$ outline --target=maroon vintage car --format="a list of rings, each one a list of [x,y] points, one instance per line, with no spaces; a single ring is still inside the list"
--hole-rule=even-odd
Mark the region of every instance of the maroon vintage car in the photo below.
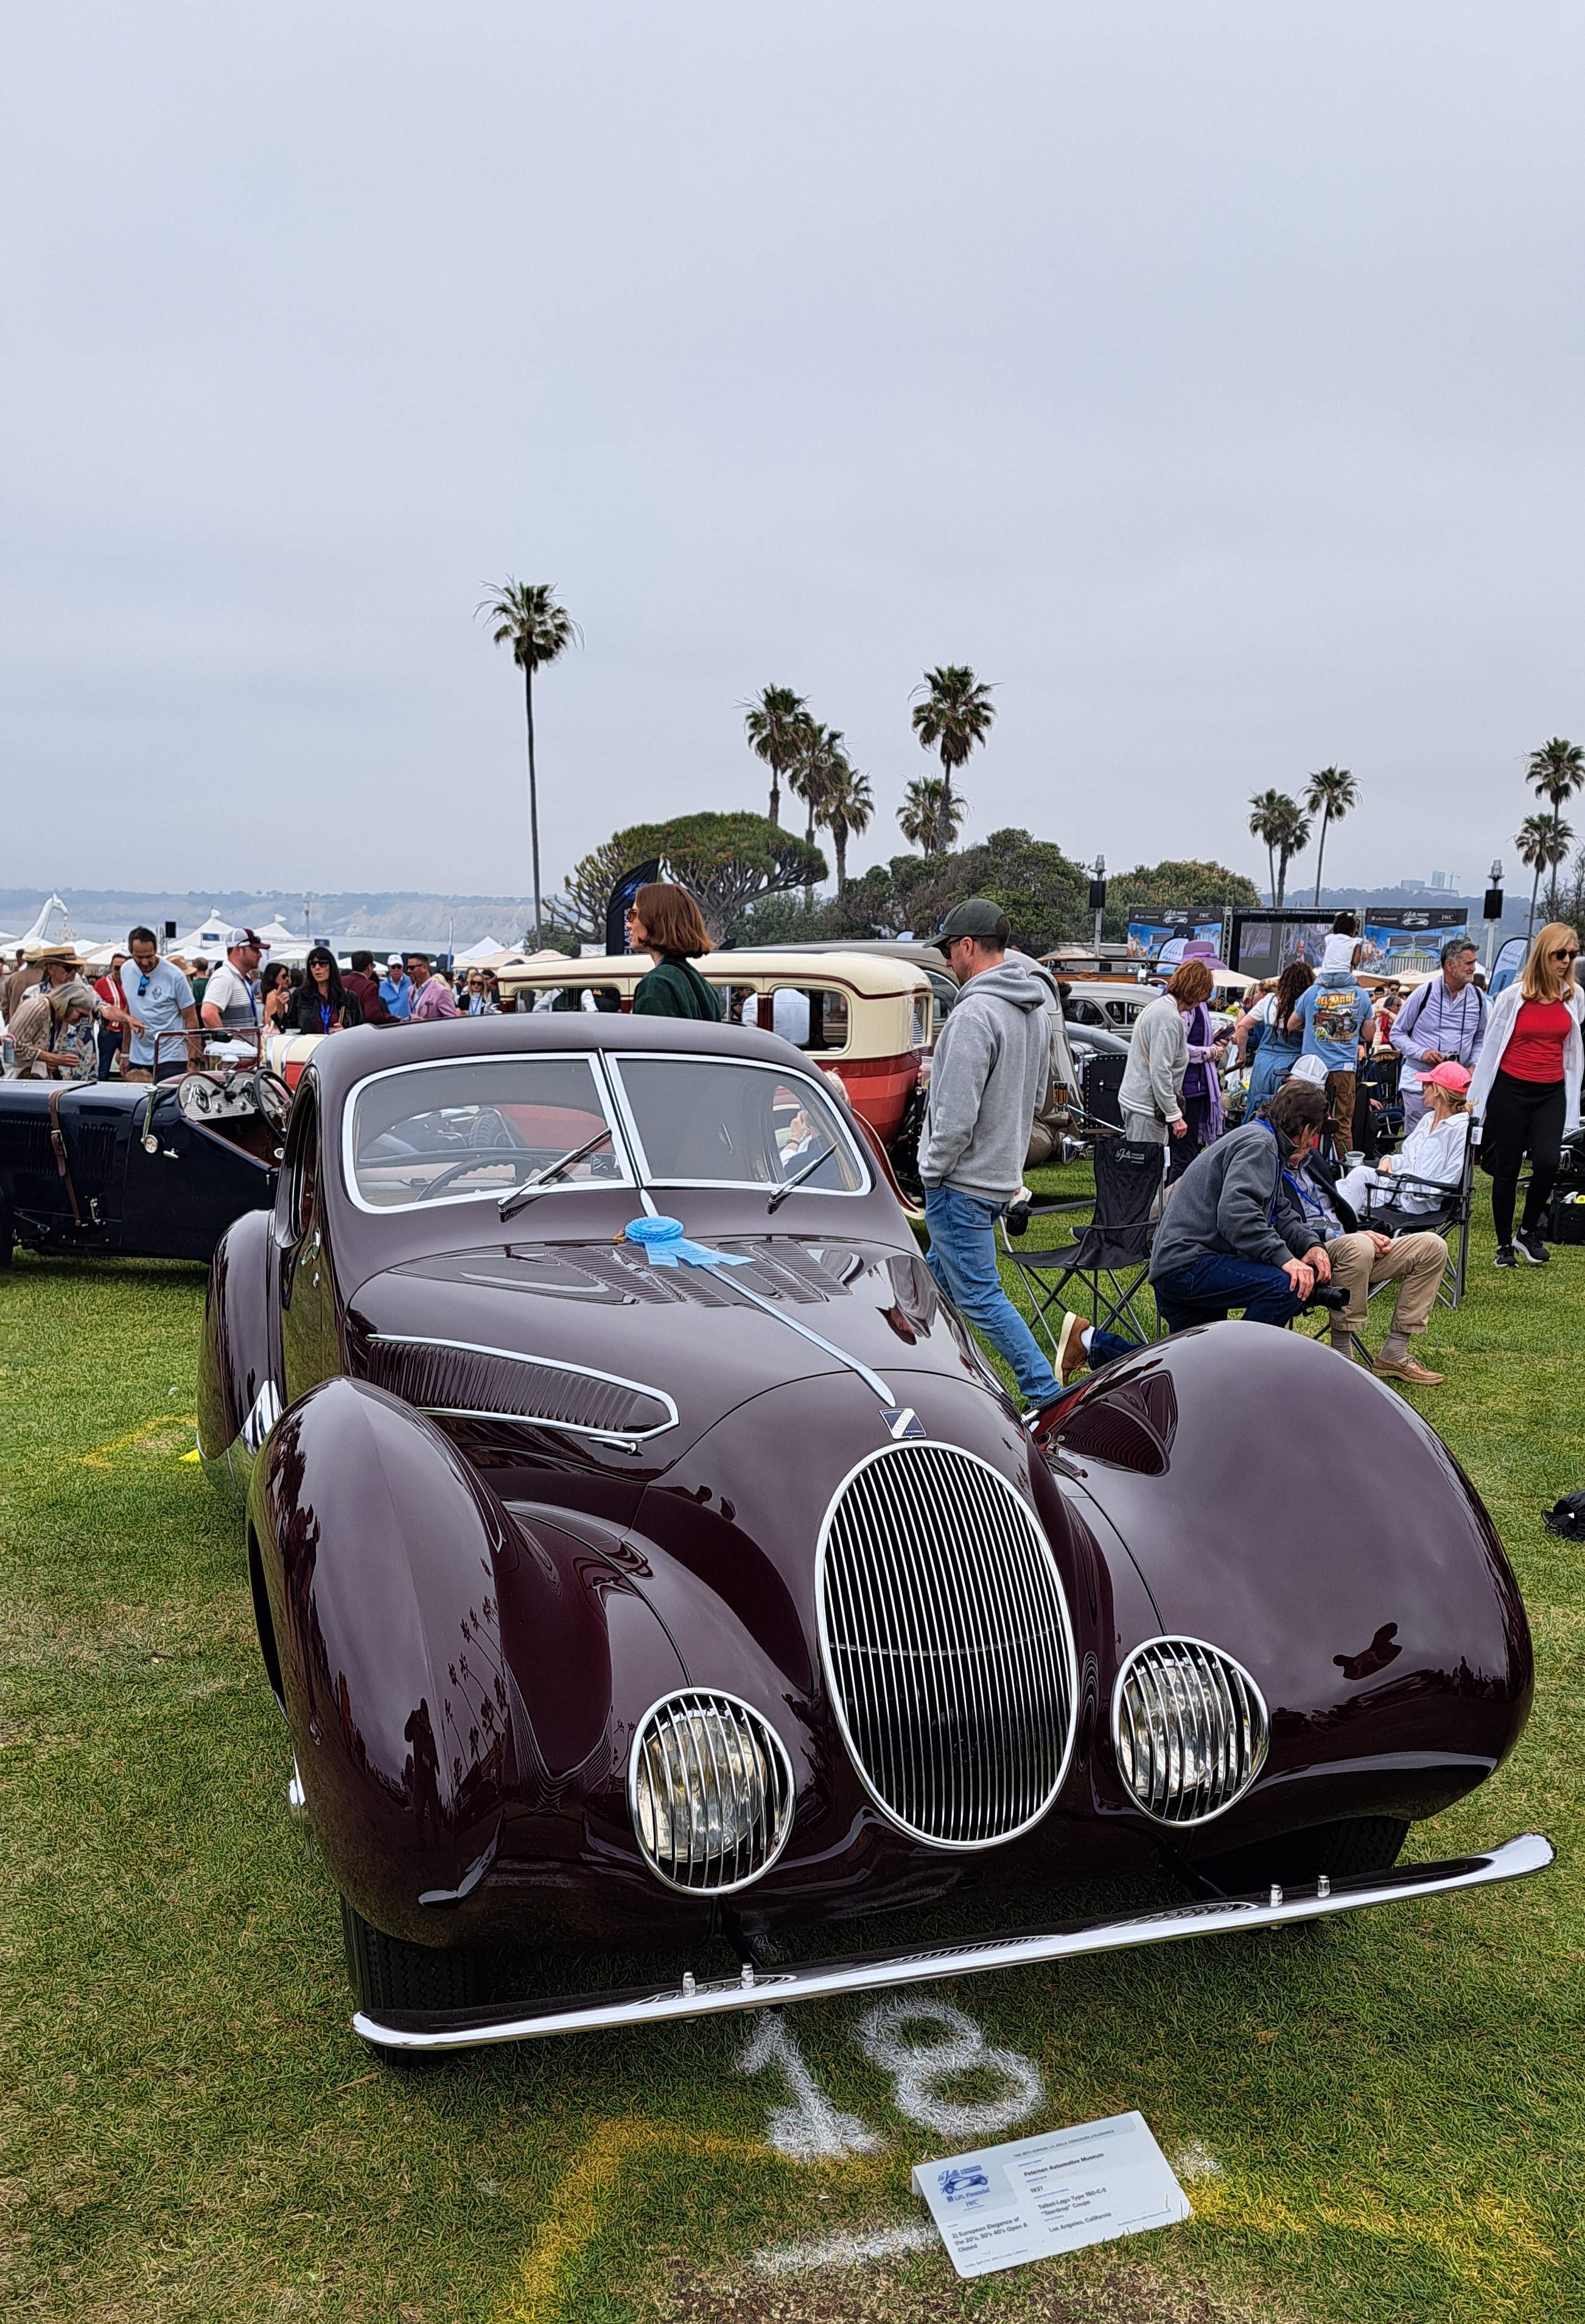
[[[1486,1779],[1522,1731],[1533,1684],[1525,1613],[1488,1517],[1434,1433],[1387,1389],[1302,1336],[1224,1324],[1158,1343],[1089,1382],[1036,1442],[926,1269],[911,1229],[829,1082],[773,1034],[623,1017],[548,1016],[346,1034],[319,1046],[297,1090],[275,1210],[240,1218],[213,1262],[202,1364],[199,1441],[210,1474],[245,1500],[247,1555],[264,1665],[291,1732],[292,1784],[342,1895],[359,2033],[390,2050],[431,2049],[714,2010],[1286,1921],[1512,1877],[1551,1860],[1534,1835],[1466,1859],[1393,1868],[1406,1831]],[[976,1925],[1009,1933],[807,1959],[807,1928],[972,1889]],[[1167,1868],[1185,1901],[1129,1914],[1028,1917],[1055,1883]],[[673,1965],[640,1985],[567,1999],[557,1956],[640,1948]]]

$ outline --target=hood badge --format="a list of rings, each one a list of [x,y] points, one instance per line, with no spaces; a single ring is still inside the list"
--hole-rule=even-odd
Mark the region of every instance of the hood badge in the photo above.
[[[889,1436],[891,1440],[925,1439],[927,1434],[925,1425],[912,1408],[887,1406],[882,1408]]]

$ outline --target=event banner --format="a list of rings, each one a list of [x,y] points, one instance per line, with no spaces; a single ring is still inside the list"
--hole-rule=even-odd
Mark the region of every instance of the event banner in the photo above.
[[[1311,913],[1284,910],[1235,911],[1230,914],[1230,931],[1224,957],[1230,966],[1254,979],[1275,979],[1293,962],[1301,958],[1318,969],[1332,927],[1332,916],[1318,919]]]
[[[1153,914],[1130,918],[1128,924],[1128,951],[1130,957],[1156,959],[1166,945],[1175,946],[1175,957],[1181,956],[1183,942],[1196,938],[1218,945],[1221,935],[1222,915],[1215,907],[1167,908]]]
[[[1367,907],[1361,915],[1361,971],[1377,973],[1413,973],[1438,966],[1441,945],[1455,936],[1463,937],[1469,935],[1469,910],[1465,905],[1419,909],[1378,910]]]

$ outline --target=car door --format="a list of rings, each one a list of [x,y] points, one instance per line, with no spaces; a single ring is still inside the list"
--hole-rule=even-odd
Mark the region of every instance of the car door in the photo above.
[[[294,1104],[275,1219],[285,1395],[289,1404],[338,1368],[335,1352],[329,1252],[325,1240],[320,1107],[315,1078],[305,1074]]]

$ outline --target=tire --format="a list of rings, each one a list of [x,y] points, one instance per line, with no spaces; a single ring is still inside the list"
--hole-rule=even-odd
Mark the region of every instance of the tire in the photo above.
[[[389,2010],[436,2013],[475,2006],[486,1997],[485,1957],[474,1948],[433,1949],[391,1937],[366,1922],[344,1897],[342,1914],[349,1980],[361,2008],[373,2013]]]
[[[1276,1883],[1285,1886],[1308,1884],[1323,1873],[1333,1878],[1367,1876],[1386,1872],[1396,1863],[1409,1827],[1406,1820],[1369,1816],[1315,1826],[1197,1863],[1194,1868],[1230,1895],[1250,1895]]]

